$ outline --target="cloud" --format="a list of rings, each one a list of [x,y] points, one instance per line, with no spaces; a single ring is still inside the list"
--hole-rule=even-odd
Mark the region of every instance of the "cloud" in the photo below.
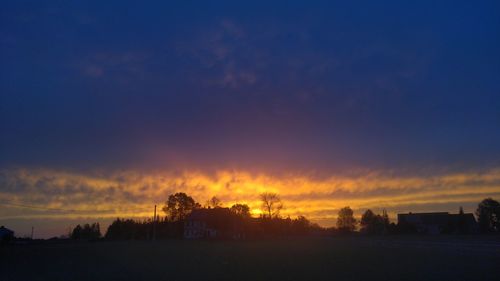
[[[239,202],[249,204],[255,215],[260,212],[259,194],[265,191],[280,193],[286,208],[282,214],[293,216],[301,214],[328,225],[333,224],[339,207],[350,206],[359,214],[363,209],[370,208],[375,210],[388,209],[393,218],[396,212],[445,210],[453,211],[463,204],[469,212],[484,197],[500,197],[500,169],[494,169],[479,173],[475,172],[455,173],[432,176],[400,176],[385,172],[368,172],[364,174],[341,175],[319,178],[297,174],[275,176],[266,174],[254,174],[243,171],[222,170],[211,173],[196,171],[184,171],[180,172],[162,171],[147,173],[136,171],[95,172],[86,174],[62,171],[38,169],[10,169],[0,171],[0,202],[8,202],[12,204],[37,206],[54,210],[35,209],[31,210],[6,205],[1,207],[4,211],[2,219],[9,217],[33,218],[38,217],[74,218],[84,215],[90,217],[148,217],[152,205],[162,205],[169,195],[175,192],[185,192],[192,196],[199,202],[204,202],[214,195],[219,197],[227,206]]]
[[[288,25],[273,21],[258,23],[227,19],[203,26],[198,26],[193,33],[178,40],[177,51],[180,56],[185,59],[187,76],[197,83],[201,82],[204,87],[233,94],[238,93],[248,94],[254,96],[270,96],[279,101],[286,99],[296,100],[300,103],[312,102],[319,96],[334,92],[331,81],[338,78],[336,73],[341,65],[341,59],[328,51],[319,49],[312,52],[302,52],[300,47],[314,45],[314,40],[308,30],[294,25]]]
[[[264,70],[258,65],[262,65],[262,60],[258,59],[259,53],[261,51],[247,35],[247,31],[241,26],[235,22],[227,19],[218,22],[212,26],[201,28],[197,33],[178,44],[178,51],[181,56],[186,56],[195,60],[200,67],[204,75],[201,79],[207,86],[234,89],[239,89],[255,85],[259,78],[259,73]]]
[[[94,65],[89,65],[85,67],[84,67],[83,71],[86,75],[94,77],[98,77],[102,76],[104,72],[102,68],[98,66]]]
[[[89,54],[80,59],[76,64],[77,67],[84,75],[95,78],[106,76],[111,79],[112,78],[118,79],[124,81],[123,79],[136,78],[144,78],[146,74],[146,64],[149,57],[144,52],[128,51],[118,51],[116,52],[97,52]]]

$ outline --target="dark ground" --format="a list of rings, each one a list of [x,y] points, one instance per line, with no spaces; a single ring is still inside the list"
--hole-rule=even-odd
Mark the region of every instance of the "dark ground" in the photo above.
[[[246,241],[158,241],[55,243],[49,243],[18,245],[8,245],[0,248],[0,281],[69,280],[245,280],[500,280],[500,237],[485,237],[469,236],[461,237],[439,236],[435,237],[380,237],[376,238],[354,237],[319,238],[293,238],[278,240]]]

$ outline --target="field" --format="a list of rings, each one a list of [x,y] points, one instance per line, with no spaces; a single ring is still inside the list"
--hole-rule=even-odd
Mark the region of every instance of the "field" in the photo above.
[[[68,280],[267,280],[500,280],[500,239],[491,237],[484,238],[470,237],[449,238],[437,237],[391,237],[383,238],[337,237],[335,238],[293,238],[277,240],[247,241],[158,241],[55,243],[46,243],[19,245],[8,245],[0,249],[0,281]]]

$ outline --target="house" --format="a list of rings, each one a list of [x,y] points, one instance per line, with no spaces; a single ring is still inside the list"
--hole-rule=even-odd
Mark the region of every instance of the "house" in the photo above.
[[[207,209],[201,209],[193,210],[184,222],[184,239],[240,239],[244,238],[241,218],[232,213],[229,208],[209,208]]]
[[[14,233],[13,231],[9,229],[4,227],[5,226],[0,226],[0,243],[8,241],[14,238]]]
[[[477,232],[477,223],[472,213],[450,214],[447,212],[414,213],[413,213],[405,214],[398,214],[398,226],[402,229],[410,230],[418,233],[427,234],[457,233],[473,233]]]
[[[450,227],[448,229],[448,233],[458,233],[467,234],[478,233],[479,229],[478,224],[473,214],[471,213],[464,213],[460,214],[450,214],[449,217],[449,223]]]

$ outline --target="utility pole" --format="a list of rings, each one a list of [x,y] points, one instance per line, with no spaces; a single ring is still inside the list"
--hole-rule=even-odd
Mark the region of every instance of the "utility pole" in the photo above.
[[[31,240],[33,240],[34,230],[34,226],[32,226],[31,233]]]
[[[156,204],[154,207],[154,211],[153,226],[153,231],[152,240],[155,241],[156,239],[156,222],[157,218],[156,211]]]

